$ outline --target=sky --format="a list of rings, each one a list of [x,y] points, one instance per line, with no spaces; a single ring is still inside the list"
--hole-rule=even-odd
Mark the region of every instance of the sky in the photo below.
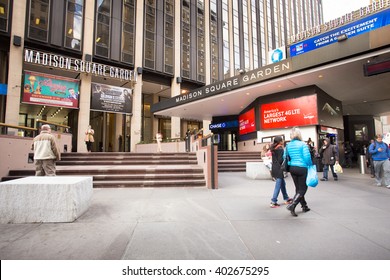
[[[370,2],[369,0],[323,0],[324,22],[327,22],[333,19],[335,19],[344,15],[350,12],[357,10],[362,7],[368,6]]]

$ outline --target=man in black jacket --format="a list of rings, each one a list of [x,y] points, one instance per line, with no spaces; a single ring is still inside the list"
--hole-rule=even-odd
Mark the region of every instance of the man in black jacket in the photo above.
[[[338,163],[339,159],[337,150],[335,145],[330,144],[329,138],[325,138],[323,141],[323,146],[321,147],[320,154],[322,158],[322,162],[324,166],[323,171],[323,178],[319,180],[324,181],[328,181],[328,172],[330,166],[330,168],[334,179],[335,181],[339,180],[337,175],[334,171],[334,167],[335,163]]]

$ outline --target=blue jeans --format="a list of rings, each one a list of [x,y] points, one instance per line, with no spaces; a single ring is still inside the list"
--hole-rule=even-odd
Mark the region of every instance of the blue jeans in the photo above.
[[[273,196],[271,200],[272,202],[277,203],[277,199],[280,191],[282,192],[283,198],[286,202],[289,198],[289,197],[286,190],[286,184],[284,178],[276,178],[275,188],[274,191]]]
[[[328,179],[328,172],[330,168],[332,173],[333,178],[337,179],[338,177],[336,173],[334,171],[334,164],[329,164],[331,165],[325,164],[324,163],[323,172],[323,178]]]

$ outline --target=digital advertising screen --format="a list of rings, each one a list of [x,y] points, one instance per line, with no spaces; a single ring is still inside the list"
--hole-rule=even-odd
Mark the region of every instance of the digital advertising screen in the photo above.
[[[92,83],[91,110],[120,113],[128,114],[132,114],[132,91],[131,89],[101,84],[96,83]]]
[[[35,72],[25,71],[24,76],[22,102],[27,103],[45,105],[72,108],[79,108],[79,80],[40,73]]]
[[[278,102],[266,104],[262,104],[260,107],[260,116],[261,126],[263,130],[268,129],[283,128],[297,126],[301,126],[314,125],[318,124],[317,101],[317,95],[310,95],[292,99],[290,99]]]
[[[239,116],[239,134],[241,135],[253,132],[256,130],[255,121],[255,109],[253,108],[248,111],[240,115]]]

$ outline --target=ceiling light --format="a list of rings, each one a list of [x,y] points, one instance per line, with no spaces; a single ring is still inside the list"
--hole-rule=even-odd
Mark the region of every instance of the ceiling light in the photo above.
[[[101,38],[102,37],[98,37],[96,40],[96,43],[100,42]]]
[[[3,6],[1,6],[0,9],[0,14],[5,14],[5,10]]]
[[[35,20],[35,24],[38,25],[40,24],[40,18],[36,18]]]
[[[318,75],[318,78],[323,78],[323,75],[319,74],[321,75]]]
[[[73,30],[72,28],[69,28],[68,33],[69,35],[72,34]]]
[[[248,92],[245,94],[248,96],[251,94]]]

